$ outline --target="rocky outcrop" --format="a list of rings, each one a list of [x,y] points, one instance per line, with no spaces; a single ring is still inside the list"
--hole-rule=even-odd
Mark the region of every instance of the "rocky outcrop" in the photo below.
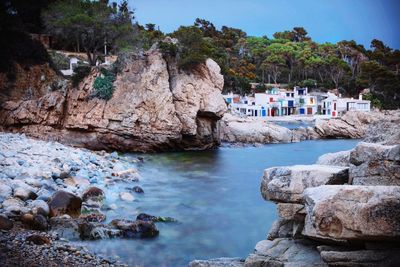
[[[363,141],[371,143],[379,143],[385,145],[393,145],[400,144],[400,110],[396,110],[392,111],[386,111],[383,113],[385,117],[384,120],[380,120],[370,124],[365,133],[365,137]]]
[[[264,199],[278,202],[293,203],[302,203],[303,197],[302,198],[303,191],[307,188],[330,184],[345,184],[348,180],[348,168],[343,167],[316,165],[295,165],[297,166],[280,167],[276,167],[265,169],[261,184],[261,193]]]
[[[328,153],[323,155],[319,157],[316,163],[316,164],[323,165],[338,166],[349,167],[350,165],[350,156],[351,150],[346,150],[348,151],[342,151],[334,153]]]
[[[347,242],[356,240],[393,241],[400,239],[400,186],[364,186],[342,185],[327,185],[313,188],[309,188],[304,191],[304,196],[306,213],[305,226],[302,235],[313,238]]]
[[[350,176],[351,178],[350,183],[354,185],[387,185],[400,186],[400,145],[389,146],[369,143],[359,143],[355,149],[351,152],[350,161],[351,164],[350,169]]]
[[[222,97],[223,77],[220,73],[220,67],[210,58],[193,72],[171,71],[173,62],[167,62],[160,51],[155,48],[145,52],[127,55],[118,62],[119,72],[114,83],[114,92],[112,98],[107,101],[93,97],[93,81],[100,73],[95,69],[76,89],[63,84],[56,90],[52,87],[27,99],[11,98],[5,99],[0,111],[0,120],[3,130],[23,132],[35,137],[56,140],[69,144],[96,149],[114,149],[124,151],[157,151],[191,149],[207,149],[219,145],[219,130],[218,121],[223,115],[226,109],[226,105]]]
[[[317,249],[317,243],[307,240],[298,240],[282,238],[278,238],[272,241],[268,240],[259,241],[256,246],[253,254],[249,255],[245,262],[245,267],[281,266],[328,266],[321,258]]]
[[[321,138],[362,138],[364,137],[369,124],[382,120],[384,120],[385,116],[383,113],[377,112],[372,112],[350,111],[343,115],[342,117],[334,118],[327,120],[317,119],[315,123],[315,130]]]
[[[232,143],[290,143],[292,140],[292,134],[290,130],[284,127],[280,126],[261,120],[250,118],[239,118],[234,116],[230,114],[225,114],[221,122],[221,140]]]
[[[268,168],[264,172],[261,188],[261,193],[265,199],[277,202],[277,212],[278,218],[274,223],[268,234],[267,239],[258,243],[253,254],[246,259],[245,266],[251,267],[268,266],[398,266],[400,262],[400,186],[398,186],[399,145],[388,146],[380,144],[360,143],[355,149],[321,156],[318,160],[318,165]],[[339,179],[333,178],[341,171],[346,171],[341,174]],[[330,184],[334,180],[335,185]],[[320,171],[325,170],[326,174]]]

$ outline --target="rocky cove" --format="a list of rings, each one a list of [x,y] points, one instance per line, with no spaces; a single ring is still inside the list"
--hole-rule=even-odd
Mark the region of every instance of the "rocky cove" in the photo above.
[[[316,120],[308,127],[283,127],[272,123],[234,117],[225,113],[226,105],[221,96],[223,80],[218,64],[209,59],[192,73],[179,71],[175,62],[169,60],[155,47],[147,51],[129,55],[120,59],[113,97],[108,101],[92,97],[92,81],[102,73],[95,69],[76,88],[46,66],[25,70],[35,83],[29,88],[23,86],[23,78],[16,76],[16,90],[9,94],[2,94],[0,115],[1,129],[7,133],[0,134],[1,254],[1,265],[73,265],[186,266],[191,260],[236,256],[240,258],[192,261],[191,266],[286,266],[362,265],[373,266],[379,263],[396,266],[397,261],[399,221],[398,216],[399,119],[399,111],[371,112],[349,112],[340,118]],[[152,152],[192,150],[157,154],[131,154],[127,152]],[[214,150],[221,142],[225,144],[257,144],[257,146],[223,146]],[[269,228],[267,239],[258,243],[254,252],[248,257],[257,241],[264,238]],[[260,177],[266,167],[262,179],[260,192]],[[362,138],[366,143],[356,144]]]

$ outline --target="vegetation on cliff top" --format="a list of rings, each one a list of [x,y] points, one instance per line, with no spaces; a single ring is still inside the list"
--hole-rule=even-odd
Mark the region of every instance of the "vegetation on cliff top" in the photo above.
[[[178,38],[181,42],[177,45],[167,45],[160,43],[160,48],[171,56],[176,56],[180,68],[189,70],[210,56],[220,65],[225,79],[224,90],[245,94],[250,91],[250,82],[288,84],[288,86],[301,85],[324,90],[336,88],[344,95],[355,96],[364,88],[371,88],[370,99],[384,108],[400,108],[400,72],[400,51],[392,49],[379,40],[372,40],[370,50],[352,40],[344,40],[335,44],[329,43],[320,44],[314,41],[304,28],[296,27],[291,30],[276,33],[271,37],[259,37],[249,36],[242,30],[225,26],[218,29],[209,21],[197,18],[192,26],[183,26],[174,32],[166,35]],[[14,0],[7,0],[0,5],[1,21],[5,23],[1,30],[1,42],[9,46],[11,53],[2,51],[2,65],[7,66],[11,58],[26,58],[46,60],[38,48],[32,57],[18,56],[12,45],[18,43],[17,38],[11,42],[6,32],[10,29],[18,29],[18,32],[35,31],[48,32],[56,36],[55,48],[74,50],[84,49],[88,54],[89,61],[93,64],[98,56],[102,54],[105,41],[110,52],[112,53],[150,48],[154,43],[162,41],[167,36],[151,23],[144,26],[132,21],[135,16],[125,0],[118,5],[105,0],[97,1],[76,0],[66,1],[43,0],[37,5],[30,5]],[[38,16],[42,12],[42,21]],[[27,45],[26,48],[35,48]]]

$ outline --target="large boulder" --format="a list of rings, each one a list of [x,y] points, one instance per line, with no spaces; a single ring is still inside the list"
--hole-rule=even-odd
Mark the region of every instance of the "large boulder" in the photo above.
[[[254,118],[240,118],[233,115],[226,113],[221,122],[221,128],[220,132],[221,140],[232,143],[288,143],[292,142],[292,132],[287,128],[265,121]]]
[[[167,62],[161,52],[156,47],[144,52],[127,54],[119,58],[116,64],[118,71],[114,85],[113,97],[108,101],[94,97],[93,81],[102,73],[95,69],[75,88],[65,86],[54,91],[50,89],[25,100],[21,98],[5,99],[0,108],[0,125],[3,130],[24,132],[37,138],[57,140],[65,143],[99,150],[103,149],[125,151],[159,151],[185,149],[205,149],[219,145],[218,122],[226,110],[226,105],[222,96],[223,80],[219,66],[210,58],[191,72],[178,70],[176,61]]]
[[[317,165],[295,165],[297,166],[275,167],[265,169],[261,185],[261,192],[264,199],[278,202],[293,203],[302,203],[303,199],[302,197],[303,191],[307,188],[330,184],[343,184],[348,182],[348,168],[344,167]]]
[[[380,246],[379,248],[371,249],[365,249],[346,247],[322,246],[318,246],[317,248],[320,252],[321,258],[330,266],[339,266],[343,267],[354,266],[400,266],[400,248]]]
[[[350,156],[351,150],[345,150],[347,151],[343,151],[332,153],[328,153],[323,155],[319,157],[316,163],[316,164],[323,165],[340,166],[349,167],[350,163]]]
[[[349,172],[350,182],[355,185],[393,185],[400,186],[400,145],[395,146],[391,146],[369,143],[359,143],[355,149],[351,152],[350,159],[351,164]]]
[[[321,119],[317,119],[315,123],[315,131],[323,138],[360,138],[364,137],[369,124],[379,121],[384,119],[384,114],[377,112],[348,111],[341,117],[334,118],[327,120]]]
[[[66,214],[74,218],[75,218],[79,217],[81,210],[82,203],[82,199],[79,197],[71,193],[64,191],[57,191],[51,198],[48,203],[50,211],[49,216],[52,217],[60,216]]]
[[[254,253],[249,255],[245,262],[246,267],[280,266],[298,266],[302,267],[311,266],[329,266],[323,262],[317,249],[316,250],[317,245],[314,241],[299,239],[301,240],[296,240],[288,238],[279,238],[272,241],[268,240],[264,240],[257,243]]]
[[[159,232],[156,226],[153,222],[149,221],[143,221],[137,220],[135,221],[119,219],[115,219],[109,224],[111,225],[115,228],[122,231],[122,233],[123,237],[128,238],[150,238],[158,236]]]
[[[389,240],[398,241],[400,237],[400,186],[365,186],[343,185],[326,185],[314,188],[309,188],[304,191],[304,198],[307,212],[303,234],[309,237],[323,240],[342,241],[362,240],[385,241]]]
[[[369,125],[365,133],[365,137],[363,141],[373,143],[378,143],[386,145],[393,145],[400,144],[400,110],[394,110],[390,111],[384,111],[385,119],[377,121]]]

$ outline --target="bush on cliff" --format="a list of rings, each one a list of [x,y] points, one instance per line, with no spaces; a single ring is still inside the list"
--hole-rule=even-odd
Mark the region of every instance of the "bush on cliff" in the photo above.
[[[87,65],[79,65],[74,69],[74,73],[71,78],[72,80],[72,85],[75,87],[77,87],[82,80],[89,75],[90,71],[91,71],[91,67]]]
[[[99,98],[102,99],[107,100],[111,99],[113,92],[114,88],[113,83],[115,80],[115,75],[109,71],[105,69],[101,69],[101,76],[98,76],[95,80],[93,84],[93,88],[95,89],[95,94],[94,96]]]

